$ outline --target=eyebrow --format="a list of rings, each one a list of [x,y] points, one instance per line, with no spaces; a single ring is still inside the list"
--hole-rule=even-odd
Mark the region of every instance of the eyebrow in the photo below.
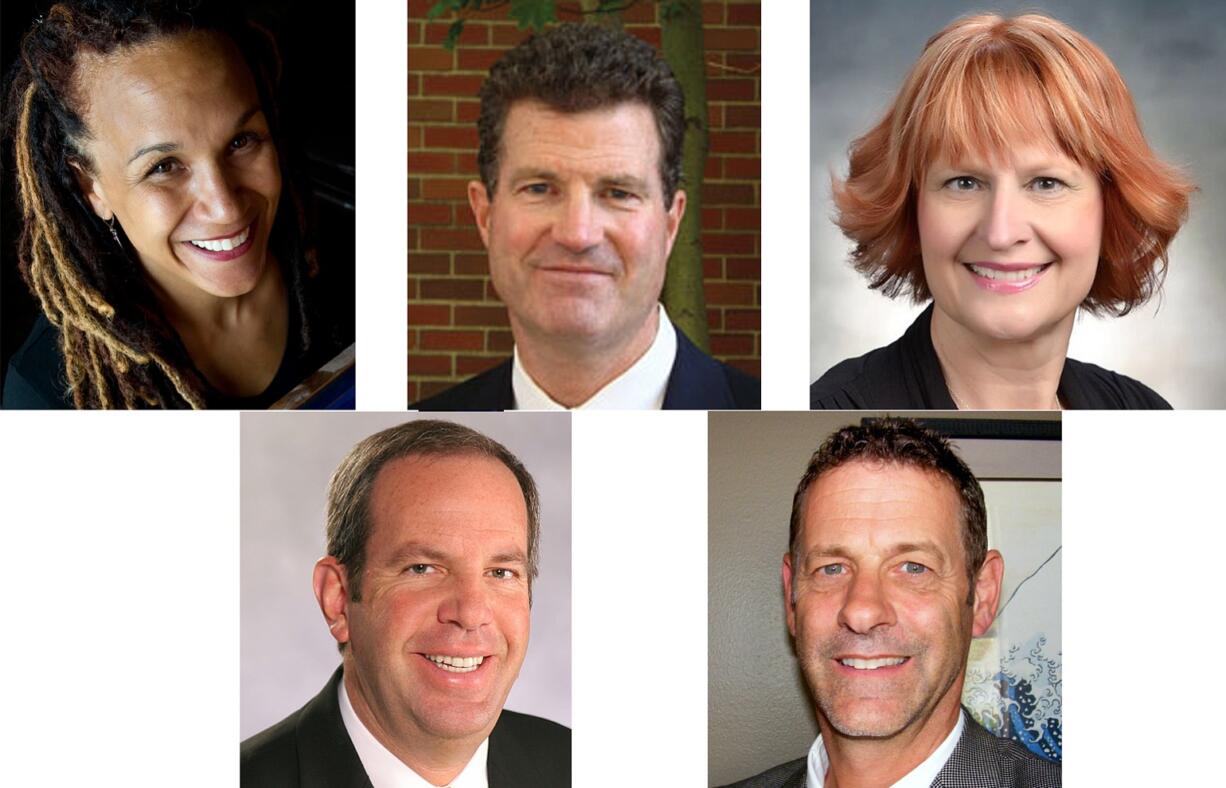
[[[409,542],[396,549],[388,560],[387,565],[393,566],[407,563],[415,559],[444,562],[451,558],[450,554],[425,544],[417,542]],[[489,563],[508,563],[526,565],[527,561],[525,553],[521,550],[515,549],[508,551],[502,551],[490,557]]]
[[[936,543],[929,540],[920,540],[922,541],[900,543],[889,546],[884,552],[887,556],[895,556],[907,553],[916,552],[931,553],[942,557],[946,556]],[[852,552],[849,548],[836,544],[816,548],[804,554],[803,558],[806,562],[815,558],[828,557],[836,557],[854,559]]]
[[[180,145],[178,143],[166,142],[162,142],[142,147],[136,151],[126,164],[129,165],[151,152],[168,153],[179,149]],[[261,113],[262,109],[259,105],[255,105],[244,112],[233,125],[237,129],[246,123],[257,114]]]
[[[598,188],[623,187],[642,192],[648,191],[649,186],[648,182],[642,178],[628,173],[618,173],[613,175],[601,176],[597,181]],[[513,183],[529,180],[540,180],[554,182],[559,180],[558,174],[552,170],[536,168],[524,168],[512,172],[508,180]]]

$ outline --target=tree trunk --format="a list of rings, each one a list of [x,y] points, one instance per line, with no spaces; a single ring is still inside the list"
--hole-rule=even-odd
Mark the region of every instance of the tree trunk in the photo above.
[[[600,12],[601,0],[580,0],[579,5],[583,15],[583,22],[587,24],[594,24],[618,30],[623,29],[623,22],[618,11]]]
[[[672,321],[701,349],[709,351],[709,337],[703,285],[703,259],[701,243],[702,187],[709,141],[706,92],[705,53],[700,2],[696,0],[680,0],[680,2],[661,3],[659,7],[663,54],[684,91],[687,129],[684,142],[682,184],[687,196],[686,209],[669,262],[662,299]]]

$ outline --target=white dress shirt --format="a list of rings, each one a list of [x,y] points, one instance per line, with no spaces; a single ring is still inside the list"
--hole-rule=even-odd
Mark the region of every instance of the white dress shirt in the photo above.
[[[965,726],[964,712],[960,712],[954,728],[930,756],[896,782],[890,788],[929,788],[952,754]],[[807,788],[823,788],[829,765],[829,758],[820,732],[808,753]]]
[[[385,747],[365,726],[355,712],[348,697],[344,680],[338,686],[338,696],[342,720],[362,764],[374,788],[438,788],[410,768]],[[488,788],[487,766],[488,736],[480,745],[461,773],[447,785],[451,788]]]
[[[647,351],[623,373],[607,384],[574,410],[593,409],[623,409],[658,410],[662,408],[677,349],[676,331],[662,305],[658,305],[659,320],[656,336]],[[566,410],[567,408],[553,400],[531,377],[524,367],[516,346],[514,351],[512,371],[512,384],[516,410]]]

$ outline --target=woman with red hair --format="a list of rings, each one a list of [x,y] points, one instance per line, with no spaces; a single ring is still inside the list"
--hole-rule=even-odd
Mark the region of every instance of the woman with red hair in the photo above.
[[[930,40],[880,123],[851,144],[849,177],[834,182],[835,222],[855,244],[851,261],[876,290],[932,302],[899,341],[833,367],[811,386],[811,408],[1034,409],[1085,408],[1170,408],[1166,401],[1139,381],[1065,357],[1078,306],[1091,313],[1122,315],[1148,300],[1161,287],[1170,242],[1186,218],[1192,184],[1152,152],[1141,131],[1132,99],[1117,69],[1097,46],[1061,22],[1038,13],[1009,18],[982,14],[958,19]]]

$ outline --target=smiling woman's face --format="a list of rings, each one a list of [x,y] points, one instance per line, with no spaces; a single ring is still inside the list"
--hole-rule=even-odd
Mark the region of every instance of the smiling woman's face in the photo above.
[[[924,273],[937,309],[977,336],[1003,340],[1026,340],[1065,324],[1070,329],[1077,306],[1085,299],[1094,281],[1101,247],[1104,208],[1097,175],[1060,153],[1044,147],[1020,146],[1011,149],[1008,161],[987,161],[970,157],[956,163],[941,157],[929,168],[919,189],[917,214]]]
[[[93,171],[80,173],[80,183],[96,213],[105,221],[114,216],[138,254],[143,268],[156,285],[173,297],[205,293],[220,297],[240,296],[252,291],[266,268],[269,237],[282,187],[278,159],[252,76],[235,44],[223,37],[206,33],[190,33],[94,57],[85,56],[79,61],[78,90],[89,137],[84,143]]]

